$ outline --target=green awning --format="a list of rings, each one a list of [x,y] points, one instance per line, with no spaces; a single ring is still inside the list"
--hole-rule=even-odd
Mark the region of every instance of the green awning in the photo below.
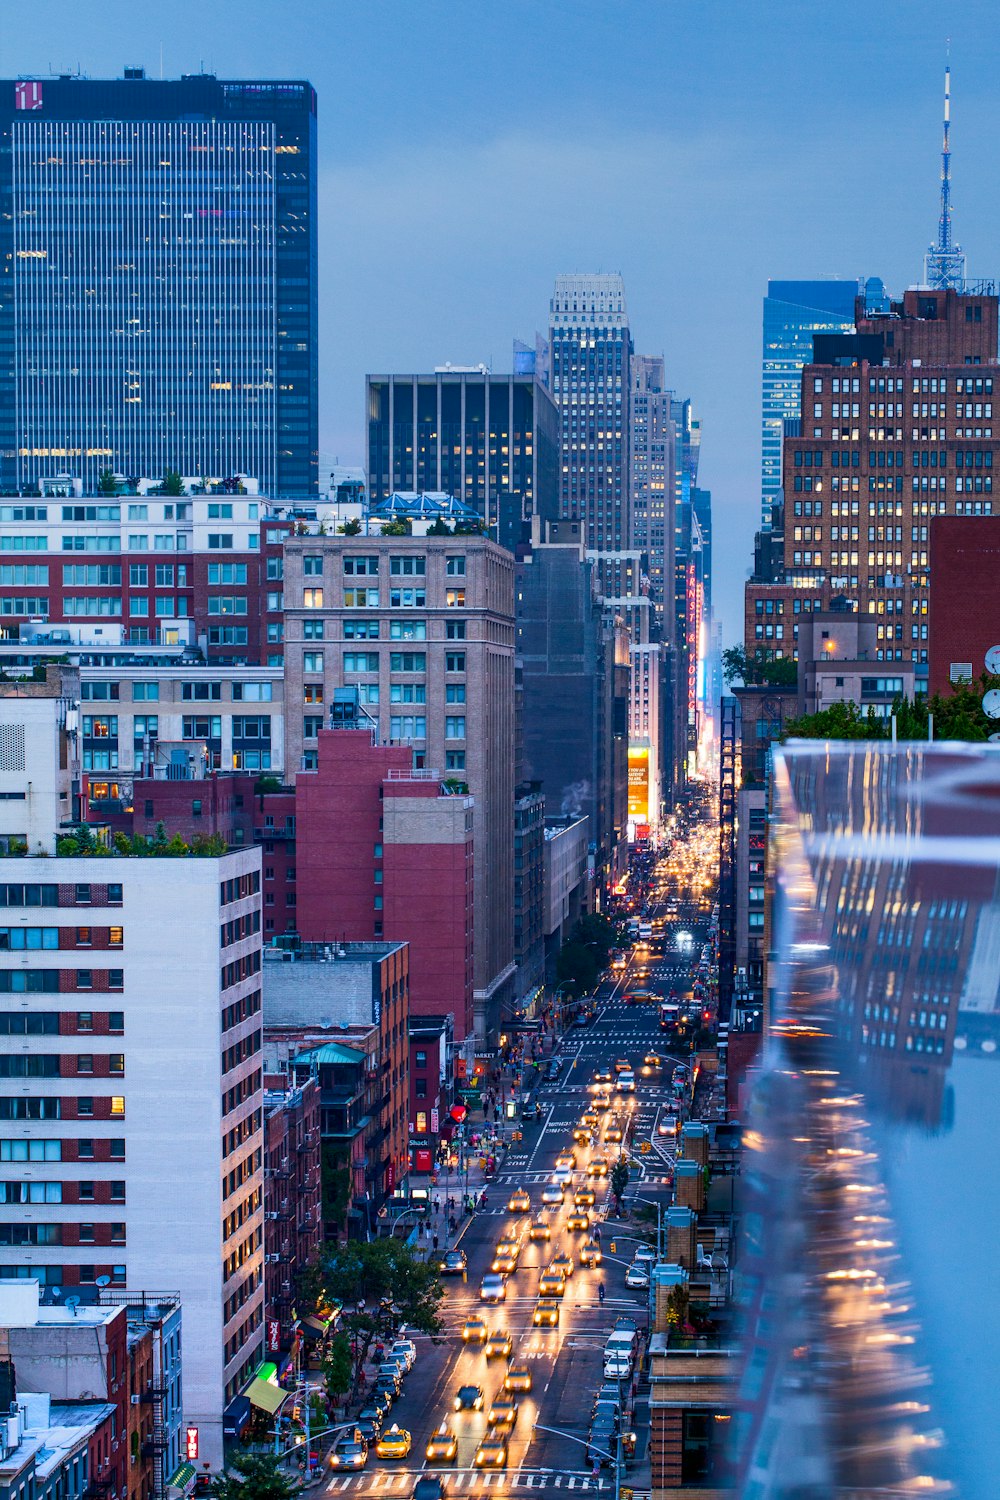
[[[268,1381],[256,1378],[251,1383],[244,1393],[253,1405],[274,1415],[288,1397],[290,1393]]]
[[[194,1465],[190,1463],[182,1463],[167,1482],[167,1489],[177,1491],[184,1495],[192,1488],[196,1477],[196,1470]]]

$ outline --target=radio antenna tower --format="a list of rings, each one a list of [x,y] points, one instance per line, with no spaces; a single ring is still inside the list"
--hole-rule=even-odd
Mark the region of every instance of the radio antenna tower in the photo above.
[[[944,106],[940,200],[937,242],[929,248],[924,260],[924,286],[939,290],[951,288],[962,292],[966,279],[966,257],[960,246],[954,242],[952,228],[951,184],[950,173],[950,63],[945,71]]]

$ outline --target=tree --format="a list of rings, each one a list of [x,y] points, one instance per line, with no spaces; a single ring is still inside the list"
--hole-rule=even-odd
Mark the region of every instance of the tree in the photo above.
[[[768,685],[778,687],[793,687],[797,685],[797,661],[791,657],[776,657],[769,659],[758,651],[749,657],[743,645],[726,648],[722,653],[723,677],[729,686],[739,681],[748,686]]]
[[[227,1469],[213,1478],[210,1490],[213,1500],[290,1500],[299,1488],[297,1484],[281,1465],[275,1455],[238,1451],[230,1457]]]
[[[355,536],[361,534],[361,520],[355,517],[349,519],[338,526],[338,533],[347,536]]]
[[[442,517],[437,517],[427,529],[427,535],[436,537],[452,535],[451,529]]]
[[[387,536],[407,536],[411,534],[411,525],[410,521],[404,518],[395,518],[382,524],[382,535]]]
[[[857,704],[850,701],[839,701],[815,713],[788,721],[785,726],[785,735],[789,738],[829,739],[840,740],[878,740],[886,738],[885,722],[877,717],[873,707],[869,707],[866,714],[862,714]]]
[[[160,488],[160,493],[167,496],[182,496],[185,492],[182,476],[176,470],[167,469],[163,477]]]
[[[105,469],[99,472],[98,481],[98,493],[103,496],[114,496],[119,492],[114,473],[111,469]]]
[[[559,985],[572,985],[577,993],[590,993],[599,972],[600,967],[592,950],[584,944],[570,940],[563,944],[557,956],[556,967],[556,977]]]
[[[616,1201],[616,1213],[621,1214],[623,1196],[630,1180],[630,1173],[628,1163],[622,1155],[615,1163],[610,1173],[610,1185],[611,1191]]]
[[[349,1339],[343,1332],[339,1332],[330,1340],[322,1361],[322,1368],[328,1400],[332,1406],[338,1404],[338,1399],[350,1389],[352,1378],[352,1359]]]

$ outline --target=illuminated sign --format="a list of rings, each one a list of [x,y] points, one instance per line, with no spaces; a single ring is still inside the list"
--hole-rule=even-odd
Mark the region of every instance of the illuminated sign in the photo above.
[[[628,815],[630,820],[635,819],[645,822],[649,822],[649,751],[647,747],[629,748],[628,755]]]
[[[199,1430],[197,1426],[188,1426],[185,1431],[185,1457],[187,1461],[197,1461],[199,1456]]]

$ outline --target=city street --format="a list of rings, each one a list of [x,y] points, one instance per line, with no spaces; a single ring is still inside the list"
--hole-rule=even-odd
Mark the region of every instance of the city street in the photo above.
[[[674,1155],[673,1140],[658,1137],[656,1126],[670,1096],[672,1067],[688,1055],[669,1056],[659,1024],[657,999],[675,989],[682,1000],[691,995],[691,974],[709,927],[705,907],[684,900],[662,930],[662,955],[634,949],[625,973],[597,988],[597,1017],[588,1027],[569,1027],[558,1052],[563,1064],[559,1079],[539,1086],[542,1120],[523,1124],[523,1134],[488,1187],[486,1205],[466,1221],[458,1242],[468,1257],[467,1280],[445,1276],[444,1333],[439,1342],[417,1335],[418,1359],[388,1420],[412,1432],[410,1458],[398,1464],[371,1459],[363,1473],[330,1477],[325,1486],[330,1493],[410,1492],[418,1474],[427,1468],[443,1475],[448,1493],[493,1489],[614,1489],[613,1468],[604,1467],[596,1480],[585,1451],[592,1398],[602,1382],[602,1351],[618,1316],[632,1315],[641,1333],[648,1326],[648,1293],[625,1286],[625,1273],[640,1242],[631,1226],[617,1229],[607,1178],[587,1179],[584,1171],[593,1156],[605,1156],[609,1171],[621,1147],[605,1141],[605,1131],[630,1119],[627,1136],[631,1175],[625,1201],[669,1205]],[[473,1466],[477,1444],[487,1432],[486,1411],[453,1411],[453,1399],[461,1385],[481,1386],[487,1405],[502,1386],[505,1362],[461,1341],[462,1324],[470,1314],[483,1314],[489,1330],[508,1329],[514,1343],[510,1363],[528,1366],[532,1391],[522,1395],[505,1471],[478,1472]],[[600,1116],[599,1134],[591,1148],[576,1146],[577,1164],[563,1206],[548,1209],[553,1236],[549,1244],[529,1242],[527,1233],[559,1154],[574,1147],[572,1132],[593,1096],[590,1086],[596,1069],[612,1069],[618,1058],[634,1065],[638,1087],[632,1099]],[[594,1220],[601,1226],[603,1265],[597,1269],[576,1268],[566,1284],[557,1328],[533,1328],[539,1274],[560,1251],[576,1257],[586,1234],[566,1229],[574,1189],[586,1183],[595,1189]],[[480,1284],[503,1232],[513,1229],[523,1244],[516,1272],[508,1278],[505,1302],[493,1307],[480,1302]],[[456,1465],[428,1466],[423,1457],[433,1430],[446,1422],[459,1439]],[[648,1436],[648,1389],[638,1381],[633,1426],[639,1438],[635,1462],[622,1478],[642,1468]],[[623,1004],[639,967],[648,968],[652,1003]],[[509,1195],[521,1186],[531,1195],[531,1213],[513,1213],[507,1207]],[[695,942],[690,952],[677,953],[674,936],[677,930],[690,932]],[[664,1065],[648,1077],[641,1073],[648,1052],[659,1054]],[[649,915],[662,916],[666,904],[653,898]],[[565,1435],[533,1429],[538,1422]],[[598,1284],[604,1284],[605,1303],[599,1301]]]

